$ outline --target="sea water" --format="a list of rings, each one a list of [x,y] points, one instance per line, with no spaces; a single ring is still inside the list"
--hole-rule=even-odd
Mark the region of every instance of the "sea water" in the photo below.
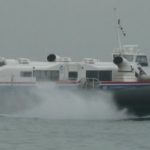
[[[58,87],[53,84],[49,85],[43,84],[44,85],[39,85],[37,89],[31,89],[30,91],[33,95],[26,94],[19,91],[7,95],[7,105],[3,101],[5,97],[1,97],[1,109],[3,107],[3,113],[1,110],[0,121],[0,149],[9,150],[72,150],[102,150],[100,149],[123,150],[146,150],[150,149],[150,122],[148,118],[140,120],[126,115],[125,111],[118,111],[112,101],[111,93],[107,93],[94,90],[90,90],[66,89]],[[8,111],[7,109],[11,109],[13,111]],[[8,106],[9,100],[11,105]]]

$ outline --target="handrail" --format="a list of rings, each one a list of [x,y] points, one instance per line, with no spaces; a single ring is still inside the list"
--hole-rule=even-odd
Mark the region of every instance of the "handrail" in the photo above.
[[[99,82],[100,81],[96,78],[82,78],[80,81],[80,86],[83,88],[95,88],[96,86]]]

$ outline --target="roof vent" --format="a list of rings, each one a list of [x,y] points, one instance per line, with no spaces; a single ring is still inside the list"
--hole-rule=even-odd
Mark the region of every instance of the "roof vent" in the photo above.
[[[97,63],[99,61],[97,59],[89,58],[84,58],[83,61],[84,63],[93,64]]]
[[[58,61],[63,62],[71,62],[72,61],[70,57],[60,57],[60,60]]]
[[[30,62],[31,61],[27,58],[19,58],[18,61],[20,64],[29,64]]]

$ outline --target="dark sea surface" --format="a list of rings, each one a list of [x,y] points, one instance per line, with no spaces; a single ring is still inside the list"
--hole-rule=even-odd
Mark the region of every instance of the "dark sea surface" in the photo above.
[[[126,115],[126,110],[118,111],[112,102],[111,93],[107,93],[98,91],[86,90],[79,91],[76,89],[69,88],[69,90],[62,87],[57,87],[54,85],[39,85],[38,90],[31,89],[30,93],[22,92],[16,90],[11,90],[11,92],[5,96],[3,91],[3,97],[0,98],[1,107],[0,124],[0,150],[105,150],[150,150],[150,118],[138,119],[133,116]]]

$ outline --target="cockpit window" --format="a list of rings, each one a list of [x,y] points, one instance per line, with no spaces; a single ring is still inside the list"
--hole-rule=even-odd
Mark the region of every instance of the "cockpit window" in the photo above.
[[[145,56],[137,56],[136,58],[136,62],[140,64],[142,66],[148,66],[148,64],[147,57]]]
[[[134,61],[133,60],[133,55],[124,55],[122,56],[130,62]]]

